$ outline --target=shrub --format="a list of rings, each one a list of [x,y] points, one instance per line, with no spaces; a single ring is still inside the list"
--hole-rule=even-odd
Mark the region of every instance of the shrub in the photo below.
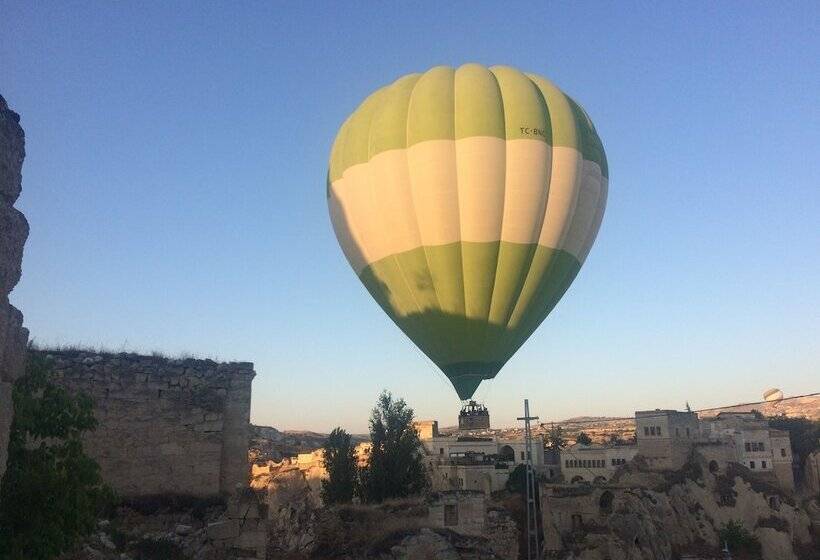
[[[84,433],[96,428],[91,399],[85,395],[74,396],[50,381],[51,368],[45,358],[29,354],[25,375],[15,382],[13,390],[14,416],[10,433],[7,469],[0,488],[0,558],[15,560],[47,560],[69,549],[95,529],[98,514],[108,509],[115,499],[111,490],[103,484],[97,463],[84,454],[81,437]]]
[[[761,545],[758,539],[747,530],[743,525],[741,521],[732,520],[727,523],[722,525],[719,531],[720,542],[725,543],[731,552],[751,554],[759,553],[761,549]]]
[[[590,445],[592,444],[592,440],[590,436],[584,432],[582,430],[576,437],[576,443],[584,445]]]

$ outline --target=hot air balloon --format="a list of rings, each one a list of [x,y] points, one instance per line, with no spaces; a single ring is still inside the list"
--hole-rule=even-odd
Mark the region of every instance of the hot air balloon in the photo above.
[[[586,111],[547,79],[505,66],[466,64],[456,69],[442,66],[400,78],[368,96],[341,126],[331,150],[327,186],[329,212],[336,236],[349,263],[370,294],[406,335],[444,372],[463,401],[471,397],[482,380],[492,379],[558,303],[581,268],[600,227],[607,197],[608,169],[603,146]]]

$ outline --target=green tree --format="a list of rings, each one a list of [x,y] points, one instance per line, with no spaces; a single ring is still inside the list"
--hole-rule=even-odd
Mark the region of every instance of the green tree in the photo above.
[[[557,426],[553,425],[548,429],[545,439],[545,448],[553,450],[559,450],[567,446],[567,441],[564,437],[562,426],[558,425]]]
[[[730,552],[756,555],[761,549],[761,544],[759,540],[743,526],[741,521],[731,520],[727,523],[722,525],[719,531],[719,538],[721,543],[725,543],[728,547]]]
[[[14,415],[10,435],[7,469],[0,488],[0,558],[11,560],[46,560],[66,551],[95,528],[97,515],[113,498],[110,490],[103,484],[97,463],[83,453],[81,434],[96,427],[90,398],[84,395],[74,396],[49,381],[50,367],[43,358],[29,356],[25,375],[15,382],[13,390]]]
[[[384,391],[379,397],[370,419],[370,434],[372,446],[367,467],[360,474],[360,497],[366,502],[379,502],[391,498],[404,497],[422,492],[429,484],[423,461],[422,445],[417,432],[413,425],[414,412],[408,407],[403,399],[394,400],[390,392]]]
[[[612,433],[608,435],[608,441],[610,445],[622,445],[626,444],[626,441],[621,438],[619,434],[615,433]]]
[[[321,492],[324,503],[329,504],[351,502],[356,485],[357,477],[357,468],[355,455],[350,434],[338,426],[329,435],[323,447],[324,451],[323,462],[328,474],[328,479],[322,481],[322,488]]]
[[[510,474],[505,485],[507,490],[514,493],[525,494],[526,492],[526,464],[518,464]]]
[[[590,445],[592,444],[592,440],[590,436],[584,432],[583,431],[578,434],[576,438],[576,442],[579,444],[586,445]]]

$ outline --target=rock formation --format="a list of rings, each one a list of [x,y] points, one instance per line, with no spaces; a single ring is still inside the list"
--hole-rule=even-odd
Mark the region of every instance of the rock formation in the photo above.
[[[715,557],[722,546],[719,536],[721,527],[731,522],[739,523],[760,541],[763,560],[795,560],[802,557],[799,551],[815,546],[812,534],[812,522],[805,509],[789,495],[744,473],[740,468],[711,473],[704,464],[688,472],[647,473],[628,468],[612,485],[565,487],[542,485],[541,498],[546,550],[556,554],[571,554],[584,560],[671,559],[689,554],[698,557]]]
[[[22,327],[23,314],[9,303],[9,294],[20,279],[23,248],[29,232],[29,227],[24,215],[13,206],[21,192],[22,166],[25,154],[25,139],[23,130],[19,123],[20,116],[9,108],[4,98],[0,95],[0,480],[6,468],[8,436],[13,412],[11,396],[12,383],[23,373],[28,331]]]

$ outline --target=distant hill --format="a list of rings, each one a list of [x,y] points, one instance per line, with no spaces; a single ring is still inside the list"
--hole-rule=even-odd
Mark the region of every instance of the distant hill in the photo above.
[[[280,461],[284,457],[290,457],[315,450],[324,444],[328,434],[295,430],[281,431],[272,427],[251,425],[250,454],[250,461],[264,461],[269,460]],[[635,436],[634,418],[621,418],[590,416],[579,416],[559,421],[545,423],[534,427],[533,432],[536,435],[546,432],[551,425],[561,425],[566,438],[572,440],[582,431],[586,433],[596,442],[605,442],[614,437],[621,440],[629,440]],[[696,411],[701,418],[707,418],[726,411],[746,411],[757,410],[767,416],[785,415],[791,417],[803,416],[813,420],[820,420],[820,395],[787,398],[779,402],[767,402],[747,403]],[[522,437],[524,431],[520,426],[509,428],[496,428],[480,432],[474,435],[515,438]],[[357,443],[369,440],[368,435],[352,435],[353,442]],[[443,434],[457,432],[457,426],[441,428]]]
[[[699,410],[699,417],[707,417],[714,416],[721,412],[747,412],[753,410],[757,410],[766,416],[774,416],[783,414],[789,417],[798,417],[802,416],[814,420],[820,420],[820,395],[812,396],[794,397],[775,402],[762,402],[735,405],[731,406],[711,409]]]
[[[609,441],[613,437],[627,441],[635,436],[634,418],[601,417],[593,416],[579,416],[559,421],[545,423],[533,428],[533,433],[537,435],[546,432],[551,425],[560,425],[566,438],[572,440],[582,431],[588,434],[597,443]],[[761,402],[740,404],[697,411],[700,418],[707,418],[727,411],[744,412],[756,410],[767,416],[785,415],[789,417],[806,417],[813,420],[820,420],[820,395],[787,398],[779,402]],[[495,435],[512,438],[521,437],[524,431],[520,426],[510,428],[497,428],[485,431],[481,435]],[[442,429],[450,433],[457,431],[456,427]]]

